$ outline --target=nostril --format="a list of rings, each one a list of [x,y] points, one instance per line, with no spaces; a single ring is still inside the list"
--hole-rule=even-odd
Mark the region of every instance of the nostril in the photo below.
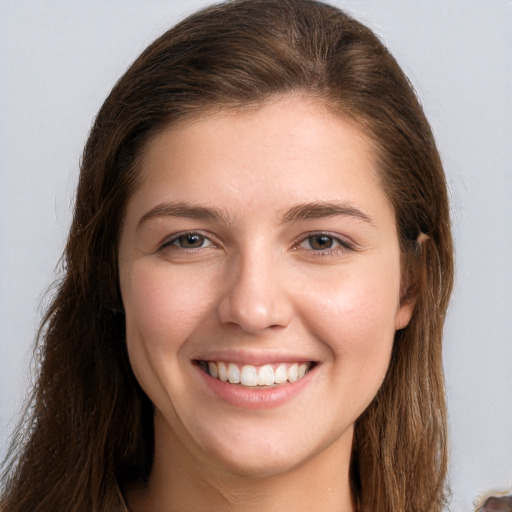
[[[281,329],[289,324],[292,316],[292,308],[285,298],[270,293],[258,295],[248,293],[243,295],[233,295],[225,297],[219,306],[219,319],[225,326],[237,328],[246,333],[258,333],[269,329],[274,330]]]

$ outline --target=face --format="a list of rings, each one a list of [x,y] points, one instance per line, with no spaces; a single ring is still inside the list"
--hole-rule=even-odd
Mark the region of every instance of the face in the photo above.
[[[163,131],[150,143],[142,162],[142,185],[129,202],[120,242],[120,284],[126,315],[127,347],[135,376],[155,406],[156,446],[179,446],[186,457],[206,466],[240,475],[268,475],[286,472],[325,454],[349,455],[354,423],[375,396],[388,367],[395,331],[408,324],[413,305],[400,303],[401,267],[394,213],[377,179],[369,141],[348,123],[307,98],[284,97],[253,111],[221,113]]]

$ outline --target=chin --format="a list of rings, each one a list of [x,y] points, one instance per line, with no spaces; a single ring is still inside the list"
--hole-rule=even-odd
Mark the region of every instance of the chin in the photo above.
[[[215,454],[213,457],[219,468],[235,476],[249,478],[260,479],[279,476],[292,472],[301,466],[312,457],[305,454],[294,454],[293,456],[289,453],[268,453],[261,449],[256,448],[250,451],[245,450],[244,453],[230,454]]]
[[[306,464],[316,458],[320,461],[326,453],[330,452],[329,448],[337,445],[334,451],[339,455],[341,451],[350,453],[353,430],[350,426],[342,436],[336,434],[322,438],[317,438],[307,429],[294,430],[289,428],[281,427],[273,430],[269,428],[254,428],[250,432],[246,429],[243,435],[235,430],[225,429],[223,437],[203,438],[199,449],[212,465],[235,476],[251,478],[261,478],[276,477],[297,471]]]

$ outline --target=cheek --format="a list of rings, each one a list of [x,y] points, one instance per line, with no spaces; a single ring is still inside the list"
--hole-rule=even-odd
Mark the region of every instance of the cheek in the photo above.
[[[207,306],[206,290],[198,276],[188,276],[186,272],[171,272],[164,267],[144,265],[133,266],[122,287],[122,292],[127,321],[127,337],[130,344],[130,338],[143,338],[145,342],[157,346],[162,342],[166,347],[170,344],[179,344],[196,325]]]
[[[303,314],[309,323],[309,329],[317,333],[318,338],[327,345],[334,357],[342,360],[344,370],[348,371],[348,362],[355,363],[351,366],[356,371],[371,369],[383,376],[387,368],[395,334],[395,319],[399,305],[400,270],[398,265],[384,265],[368,264],[357,268],[343,269],[328,279],[320,281],[307,296],[308,313]]]
[[[179,384],[184,361],[180,359],[182,352],[191,333],[203,320],[209,308],[207,294],[200,275],[192,276],[185,271],[171,272],[168,266],[141,261],[133,265],[122,279],[121,289],[126,316],[126,341],[130,362],[135,375],[141,386],[155,403],[162,403],[166,398],[165,389],[169,387],[171,381]]]

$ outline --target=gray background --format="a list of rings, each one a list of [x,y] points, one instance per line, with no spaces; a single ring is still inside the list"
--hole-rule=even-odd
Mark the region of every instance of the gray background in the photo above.
[[[508,0],[349,0],[335,2],[372,27],[381,36],[414,83],[438,140],[450,184],[458,268],[454,295],[445,332],[445,360],[449,413],[451,458],[450,479],[453,491],[452,511],[469,511],[478,493],[512,486],[512,226],[512,2]],[[0,0],[0,425],[0,455],[4,454],[11,416],[19,409],[29,378],[30,347],[64,243],[69,220],[80,154],[93,118],[112,85],[143,48],[177,20],[208,1],[115,0],[104,1]]]

